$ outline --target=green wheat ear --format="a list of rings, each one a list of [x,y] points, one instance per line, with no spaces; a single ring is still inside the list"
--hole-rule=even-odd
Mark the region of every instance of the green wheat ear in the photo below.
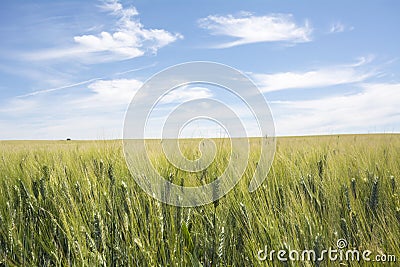
[[[110,181],[111,185],[114,185],[115,181],[114,170],[114,168],[112,164],[110,164],[108,170],[108,177]]]
[[[356,198],[357,200],[357,195],[356,184],[356,180],[357,179],[353,178],[351,180],[351,188],[352,194],[355,200]]]
[[[379,197],[378,192],[379,194],[378,189],[379,184],[378,182],[378,178],[375,178],[375,179],[372,186],[371,193],[369,201],[369,206],[372,212],[375,214],[378,206]]]
[[[219,243],[217,253],[219,263],[221,264],[225,263],[223,261],[224,250],[225,242],[225,229],[222,225],[219,237]]]
[[[343,233],[343,237],[347,240],[349,240],[349,230],[346,220],[343,218],[341,218],[340,223],[340,227]]]
[[[391,176],[390,178],[391,184],[392,194],[394,194],[396,190],[396,182],[394,176]]]
[[[212,188],[212,193],[214,201],[213,200],[214,208],[217,208],[219,204],[220,185],[220,180],[218,179],[217,178],[214,182],[214,186]]]
[[[39,198],[39,182],[36,180],[32,180],[32,190],[34,195],[37,201]]]
[[[42,168],[43,177],[47,180],[49,180],[50,176],[50,174],[49,167],[46,165],[45,164]]]

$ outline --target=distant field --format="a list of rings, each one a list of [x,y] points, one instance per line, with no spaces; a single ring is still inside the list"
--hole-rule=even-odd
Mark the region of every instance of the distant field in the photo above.
[[[125,164],[121,141],[0,141],[0,266],[232,266],[280,266],[279,260],[259,261],[257,253],[266,247],[272,250],[313,249],[319,254],[324,248],[335,247],[338,239],[345,239],[351,249],[371,250],[373,254],[395,255],[400,262],[400,135],[393,134],[377,135],[346,135],[278,138],[274,163],[264,184],[252,194],[247,191],[251,170],[255,168],[258,139],[252,139],[252,156],[245,176],[231,192],[217,202],[197,208],[182,208],[165,205],[148,196],[134,181]],[[157,149],[159,141],[153,140],[151,157],[161,173],[172,176],[173,182],[179,184],[209,182],[218,176],[228,159],[224,153],[218,154],[215,164],[199,174],[186,174],[173,168]],[[322,262],[302,261],[288,262],[287,266],[339,266],[340,261],[332,262],[326,260]],[[362,261],[341,261],[346,266],[366,266]],[[187,144],[186,153],[196,158],[196,149]],[[216,140],[220,148],[229,147],[224,140]],[[369,266],[381,264],[369,262]]]

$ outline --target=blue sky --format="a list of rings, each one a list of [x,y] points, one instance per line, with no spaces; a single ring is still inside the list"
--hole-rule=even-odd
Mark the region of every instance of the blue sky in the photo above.
[[[0,11],[0,139],[88,139],[121,138],[125,111],[134,94],[149,77],[169,66],[189,61],[213,61],[229,65],[242,71],[257,84],[267,100],[274,116],[277,135],[391,132],[400,132],[400,62],[400,38],[398,32],[400,4],[396,1],[166,1],[141,1],[2,1]],[[194,97],[207,97],[214,92],[209,88],[190,88],[185,92],[172,94],[169,100],[181,102]]]

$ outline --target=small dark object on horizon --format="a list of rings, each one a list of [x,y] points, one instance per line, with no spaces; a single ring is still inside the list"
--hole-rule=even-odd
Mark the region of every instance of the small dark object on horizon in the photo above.
[[[71,141],[71,138],[67,138],[66,141]]]

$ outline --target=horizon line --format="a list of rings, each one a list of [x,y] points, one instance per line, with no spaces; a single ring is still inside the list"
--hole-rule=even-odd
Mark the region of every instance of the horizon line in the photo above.
[[[0,142],[13,141],[25,141],[23,142],[32,141],[90,141],[112,141],[135,140],[173,140],[177,139],[182,140],[215,139],[227,139],[246,138],[250,138],[248,139],[255,138],[286,138],[309,137],[318,137],[341,136],[348,136],[355,135],[353,136],[372,135],[400,135],[400,132],[390,132],[392,133],[384,132],[378,132],[376,133],[350,133],[328,134],[322,134],[300,135],[280,135],[263,137],[259,136],[239,137],[195,137],[173,138],[146,138],[142,139],[138,138],[126,139],[121,138],[105,139],[74,139],[70,138],[60,139],[0,139]]]

